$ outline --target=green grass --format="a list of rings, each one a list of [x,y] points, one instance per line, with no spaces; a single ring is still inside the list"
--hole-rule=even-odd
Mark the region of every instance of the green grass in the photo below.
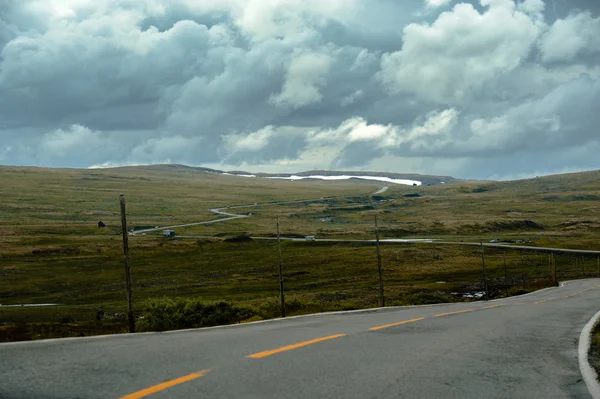
[[[591,342],[589,352],[589,360],[590,364],[595,370],[597,375],[600,375],[600,324],[596,324],[593,329],[591,335]]]
[[[249,311],[246,319],[233,319],[237,322],[275,317],[278,313],[277,251],[275,241],[228,242],[221,239],[238,235],[274,236],[276,215],[280,215],[282,235],[314,235],[320,238],[374,239],[373,216],[378,215],[382,238],[423,237],[460,241],[525,239],[534,245],[591,249],[598,248],[600,181],[598,171],[513,182],[464,183],[417,188],[393,186],[384,195],[386,202],[374,201],[369,194],[381,186],[373,182],[296,182],[215,175],[178,168],[123,168],[104,170],[70,170],[0,167],[0,193],[4,200],[0,205],[0,304],[59,303],[56,307],[0,307],[0,340],[28,339],[121,332],[126,330],[124,271],[119,221],[118,195],[127,194],[129,226],[170,225],[216,218],[206,209],[238,204],[261,203],[337,196],[319,201],[241,209],[235,212],[252,212],[251,218],[177,229],[179,235],[209,236],[213,239],[163,239],[159,233],[130,237],[130,247],[135,309],[138,316],[157,298],[212,303],[219,300]],[[378,284],[375,248],[369,244],[302,242],[283,242],[282,251],[289,315],[377,306]],[[387,304],[399,305],[468,300],[465,295],[482,291],[481,262],[479,248],[431,244],[382,245],[382,251]],[[511,295],[546,287],[551,283],[547,255],[507,251],[508,279],[504,279],[503,252],[486,248],[486,263],[492,297],[505,296],[506,282]],[[556,259],[559,279],[597,276],[597,259],[560,255]],[[403,194],[417,192],[422,196],[408,199]],[[100,230],[96,224],[101,219],[108,227]],[[104,310],[105,317],[97,321],[98,310]]]

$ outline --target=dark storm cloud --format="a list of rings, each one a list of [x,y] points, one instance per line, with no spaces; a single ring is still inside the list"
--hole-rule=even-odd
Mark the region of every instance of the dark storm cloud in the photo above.
[[[555,164],[515,162],[515,151],[526,158],[565,149],[560,160],[565,168],[589,167],[587,149],[596,144],[598,119],[590,104],[598,101],[600,45],[600,4],[591,0],[481,0],[477,1],[407,0],[362,0],[300,1],[225,0],[214,2],[142,0],[0,0],[0,163],[70,166],[112,165],[163,162],[241,166],[248,169],[279,168],[307,169],[356,167],[473,176],[471,165],[477,165],[478,177],[499,175],[497,166],[486,168],[477,159],[490,156],[507,165],[505,175],[559,169]]]

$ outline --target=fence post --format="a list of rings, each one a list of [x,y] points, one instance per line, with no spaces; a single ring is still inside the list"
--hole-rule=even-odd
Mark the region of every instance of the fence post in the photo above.
[[[376,239],[377,259],[378,263],[379,283],[379,294],[381,307],[385,307],[384,286],[382,274],[382,265],[380,249],[379,238],[379,233],[378,226],[377,215],[375,215],[375,221]]]
[[[482,262],[483,278],[485,294],[485,300],[488,301],[489,299],[489,294],[487,281],[485,263],[485,257],[483,244],[482,240],[480,240],[481,250]]]
[[[120,205],[121,217],[123,244],[125,266],[126,284],[128,308],[128,315],[129,333],[135,333],[135,319],[133,311],[132,296],[132,286],[130,268],[130,262],[128,246],[128,234],[126,216],[126,203],[124,195],[120,194]]]
[[[281,248],[280,236],[279,219],[279,214],[276,218],[277,236],[278,259],[279,275],[280,301],[282,319],[286,317],[285,299],[284,292],[284,283],[282,271]]]

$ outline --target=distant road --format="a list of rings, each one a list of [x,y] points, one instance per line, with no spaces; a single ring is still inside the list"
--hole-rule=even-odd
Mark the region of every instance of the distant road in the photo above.
[[[532,251],[545,252],[558,254],[563,253],[574,253],[588,255],[595,255],[600,256],[600,250],[565,249],[565,248],[540,247],[520,245],[497,244],[491,243],[483,243],[484,248],[495,248],[515,250]],[[379,243],[388,245],[401,244],[426,244],[457,245],[481,247],[481,243],[476,242],[443,241],[435,239],[409,238],[404,239],[381,239]],[[342,239],[338,239],[333,238],[329,239],[316,239],[309,242],[323,242],[356,243],[369,243],[374,244],[376,240]],[[212,239],[216,238],[212,236],[190,235],[183,235],[179,238]],[[305,238],[289,237],[281,237],[281,241],[308,242]],[[276,237],[268,237],[252,236],[251,239],[256,240],[276,240]]]
[[[267,206],[311,202],[318,202],[331,199],[344,197],[323,197],[316,199],[299,200],[276,202],[248,204],[209,209],[209,211],[217,215],[226,217],[206,221],[175,225],[138,230],[129,234],[133,235],[160,230],[203,225],[250,217],[249,215],[237,214],[229,212],[229,210]],[[483,243],[483,247],[494,248],[501,248],[514,250],[518,249],[526,251],[538,251],[554,253],[574,253],[592,255],[600,255],[600,250],[588,250],[557,248],[550,248],[520,245],[514,245],[495,243]],[[482,246],[480,242],[476,242],[441,241],[436,239],[408,239],[383,239],[379,242],[386,244],[399,244],[432,243],[451,245]],[[371,243],[376,242],[374,240],[332,239],[316,239],[317,242],[348,242]],[[180,235],[181,238],[195,238],[210,239],[215,237],[195,235]],[[290,238],[283,237],[280,239],[291,241],[305,241],[305,238]],[[272,240],[277,239],[274,237],[250,237],[256,240]],[[372,194],[379,194],[386,191],[389,187],[384,186]]]
[[[170,229],[200,225],[212,224],[225,221],[251,217],[248,215],[244,215],[236,214],[224,211],[226,209],[236,209],[256,207],[275,205],[280,205],[309,202],[318,202],[330,199],[345,198],[345,196],[329,196],[316,199],[297,200],[277,202],[259,203],[231,206],[209,209],[209,211],[215,214],[226,217],[207,221],[197,222],[167,226],[158,226],[154,228],[142,229],[131,232],[130,235],[135,235],[159,230]],[[377,190],[374,194],[379,194],[384,192],[390,187],[386,186]]]
[[[380,189],[373,193],[373,195],[381,194],[385,192],[389,189],[389,186],[385,186],[381,188]]]
[[[578,343],[582,329],[598,310],[600,301],[600,279],[568,281],[563,286],[539,291],[529,295],[493,301],[376,309],[365,311],[314,315],[232,326],[161,333],[152,333],[0,344],[0,399],[87,398],[91,399],[190,398],[278,398],[285,399],[330,398],[360,399],[367,398],[451,398],[471,399],[490,398],[591,398],[579,368]]]

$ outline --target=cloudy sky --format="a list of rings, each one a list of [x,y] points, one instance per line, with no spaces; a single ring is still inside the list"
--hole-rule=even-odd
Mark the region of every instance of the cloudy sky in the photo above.
[[[295,172],[312,169],[369,170],[452,175],[456,177],[503,179],[600,168],[600,0],[81,0],[0,0],[0,164],[63,167],[111,166],[156,163],[178,163],[257,172]]]

